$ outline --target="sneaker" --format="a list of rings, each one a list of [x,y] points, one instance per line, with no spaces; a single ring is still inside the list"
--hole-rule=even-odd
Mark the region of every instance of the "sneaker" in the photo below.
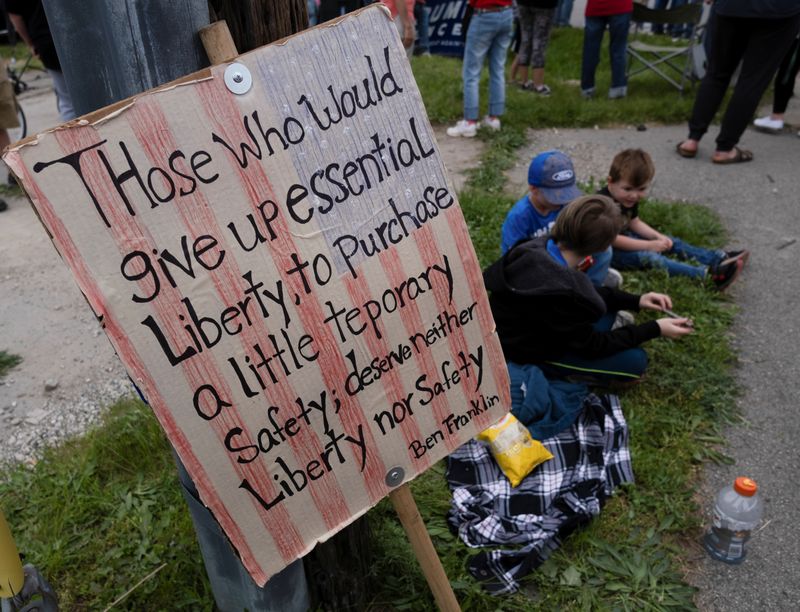
[[[0,212],[1,212],[5,211],[8,207],[7,203],[2,199],[0,199]]]
[[[494,131],[499,131],[501,128],[501,123],[499,118],[495,117],[493,118],[487,115],[483,119],[481,123],[482,127],[486,127]]]
[[[627,93],[627,86],[621,86],[619,87],[613,87],[609,89],[608,96],[609,99],[618,99],[626,97]]]
[[[783,130],[784,124],[783,120],[779,119],[773,119],[769,116],[754,119],[754,126],[760,130],[774,133]]]
[[[551,90],[548,85],[544,84],[538,87],[534,86],[532,89],[532,91],[544,97],[547,97],[551,95]]]
[[[721,260],[720,265],[724,265],[736,260],[742,260],[742,265],[746,264],[750,254],[749,250],[745,249],[741,250],[734,250],[726,252],[724,258]]]
[[[725,290],[730,284],[734,282],[739,275],[743,267],[743,263],[741,259],[737,259],[726,264],[718,264],[709,268],[709,273],[715,288],[719,291]]]
[[[617,269],[609,268],[607,275],[603,282],[603,286],[606,287],[620,289],[622,286],[623,280],[623,276]]]
[[[459,120],[455,126],[447,128],[446,132],[448,136],[455,137],[464,137],[468,138],[475,137],[477,133],[477,122],[465,120]]]
[[[611,329],[613,330],[630,325],[633,325],[635,321],[635,317],[631,312],[622,310],[616,313],[615,319],[612,325]]]
[[[581,96],[585,99],[591,99],[594,97],[595,93],[595,88],[591,88],[589,89],[581,90]]]

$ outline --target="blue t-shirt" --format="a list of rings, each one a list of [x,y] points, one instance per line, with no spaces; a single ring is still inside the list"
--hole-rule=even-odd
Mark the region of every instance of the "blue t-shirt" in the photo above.
[[[514,244],[524,239],[530,239],[549,234],[549,233],[561,209],[557,209],[546,215],[540,214],[535,208],[526,193],[512,208],[508,213],[502,227],[501,238],[501,251],[504,255]]]

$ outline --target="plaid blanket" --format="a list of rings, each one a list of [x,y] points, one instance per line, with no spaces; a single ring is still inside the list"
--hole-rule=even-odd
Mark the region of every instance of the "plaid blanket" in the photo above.
[[[469,572],[489,591],[496,594],[512,593],[519,589],[519,580],[542,564],[560,544],[561,539],[599,514],[605,499],[617,485],[633,481],[628,442],[628,429],[617,397],[590,394],[585,398],[583,408],[574,424],[557,435],[541,442],[555,456],[538,467],[514,490],[491,456],[489,447],[472,439],[449,456],[447,478],[453,493],[448,522],[469,547],[495,547],[472,557],[468,563]]]

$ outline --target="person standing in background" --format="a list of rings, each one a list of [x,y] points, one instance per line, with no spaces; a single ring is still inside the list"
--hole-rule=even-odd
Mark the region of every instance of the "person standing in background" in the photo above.
[[[67,85],[63,75],[44,9],[40,0],[6,0],[6,6],[11,24],[35,57],[39,58],[52,79],[56,95],[59,115],[63,123],[76,117]]]
[[[800,70],[800,34],[795,40],[782,61],[775,78],[772,114],[757,119],[753,122],[756,128],[769,133],[778,133],[784,128],[784,115],[790,99],[794,94],[795,81]]]
[[[483,120],[483,126],[494,131],[500,130],[501,126],[500,117],[505,111],[505,62],[512,35],[513,23],[512,0],[469,0],[473,11],[466,33],[462,76],[463,80],[463,119],[447,129],[448,137],[474,137],[477,133],[480,109],[479,102],[479,82],[484,61],[488,56],[489,72],[489,98],[488,113]]]
[[[605,30],[609,29],[609,50],[612,78],[611,86],[608,93],[609,99],[624,98],[627,94],[626,58],[627,40],[634,0],[587,0],[585,13],[586,21],[585,25],[581,75],[581,92],[584,98],[592,98],[595,94],[595,73],[599,63],[602,41]]]
[[[574,0],[558,0],[554,20],[554,25],[557,27],[570,27],[570,20],[572,12]]]
[[[430,55],[429,29],[430,25],[429,21],[430,13],[430,8],[426,6],[425,0],[416,0],[414,7],[414,18],[416,22],[417,38],[414,50],[414,55]]]
[[[556,4],[556,0],[517,0],[519,14],[520,34],[520,46],[516,61],[516,72],[511,74],[518,80],[521,72],[522,78],[519,83],[523,89],[532,91],[543,96],[549,96],[551,92],[550,88],[544,83],[544,71],[546,50],[550,36]],[[528,79],[529,65],[532,70],[532,80]]]
[[[677,145],[677,153],[684,158],[696,158],[700,141],[720,107],[735,70],[741,64],[741,70],[723,117],[711,162],[718,164],[745,163],[753,159],[752,151],[737,147],[740,138],[752,118],[765,91],[800,30],[800,2],[795,0],[715,0],[710,25],[713,29],[707,71],[698,89],[689,123],[689,137]]]

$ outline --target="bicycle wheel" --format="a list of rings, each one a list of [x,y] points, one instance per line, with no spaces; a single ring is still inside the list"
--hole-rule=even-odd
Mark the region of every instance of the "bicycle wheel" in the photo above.
[[[15,102],[19,126],[15,128],[9,128],[8,133],[12,144],[25,138],[27,134],[27,123],[25,115],[21,105],[17,102]]]

